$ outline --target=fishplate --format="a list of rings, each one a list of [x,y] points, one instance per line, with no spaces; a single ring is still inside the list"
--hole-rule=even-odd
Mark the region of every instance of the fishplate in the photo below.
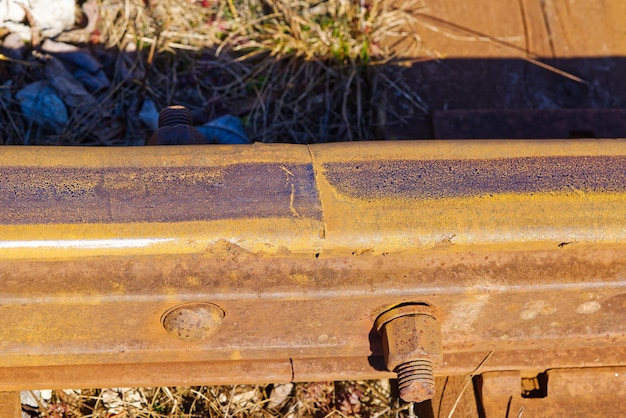
[[[574,367],[626,366],[626,140],[521,141],[476,141],[346,143],[311,145],[192,146],[120,148],[74,148],[4,147],[0,160],[0,390],[67,387],[303,381],[333,379],[391,377],[384,360],[383,340],[375,326],[377,317],[390,309],[409,305],[427,306],[440,329],[442,358],[433,362],[435,376],[469,374],[492,352],[479,372],[516,370],[531,373]]]

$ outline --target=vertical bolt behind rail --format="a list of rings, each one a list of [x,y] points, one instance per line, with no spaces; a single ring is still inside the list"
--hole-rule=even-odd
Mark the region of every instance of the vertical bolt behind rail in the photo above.
[[[442,359],[441,333],[439,324],[435,318],[434,312],[430,306],[423,304],[409,304],[393,308],[380,315],[377,319],[375,325],[378,332],[382,335],[385,360],[388,370],[396,372],[398,376],[399,393],[402,399],[408,402],[421,402],[432,398],[435,392],[434,373],[434,368],[440,364]]]
[[[183,125],[190,126],[193,124],[192,115],[190,110],[183,106],[176,105],[167,107],[161,110],[159,114],[159,118],[158,122],[159,128],[167,126]]]
[[[159,127],[153,134],[148,142],[148,145],[183,145],[204,144],[208,143],[206,137],[194,127],[192,126],[193,122],[191,111],[185,107],[177,105],[164,108],[159,114]]]

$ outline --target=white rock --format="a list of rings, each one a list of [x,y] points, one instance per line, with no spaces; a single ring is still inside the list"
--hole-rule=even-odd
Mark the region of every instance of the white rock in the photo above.
[[[37,26],[44,37],[53,37],[65,30],[70,29],[75,25],[75,0],[0,0],[0,27],[4,27],[15,33],[19,34],[24,40],[30,40],[31,36],[31,31],[30,27],[21,23],[26,17],[22,5],[30,11]]]
[[[113,415],[121,413],[123,409],[123,404],[122,393],[118,389],[114,388],[106,388],[101,391],[100,395],[103,405],[107,408],[107,412]]]
[[[0,18],[4,21],[10,21],[19,22],[25,19],[25,13],[23,9],[17,1],[9,0],[0,0]]]
[[[21,400],[21,404],[30,406],[34,408],[38,408],[41,403],[44,407],[47,403],[41,398],[41,394],[39,390],[33,390],[31,391],[21,391],[20,394]]]
[[[40,391],[41,395],[42,399],[43,399],[48,402],[49,401],[51,400],[52,396],[52,390],[42,390]]]
[[[37,409],[41,407],[46,408],[47,404],[46,400],[42,398],[42,391],[36,390],[30,391],[20,391],[21,403],[22,405],[26,405],[32,408]],[[21,414],[22,418],[31,418],[30,414],[23,410]]]
[[[142,406],[142,395],[136,388],[107,388],[102,390],[100,396],[105,407],[107,407],[107,413],[111,415],[119,414],[123,411],[132,408],[140,409]]]
[[[259,392],[255,389],[253,389],[248,391],[237,394],[232,396],[229,403],[231,407],[240,408],[244,409],[249,403],[256,403],[260,400],[258,398]]]
[[[119,388],[122,392],[124,402],[128,405],[127,406],[133,407],[138,409],[142,407],[142,398],[141,394],[137,389],[133,388]]]
[[[291,382],[286,384],[278,384],[274,385],[270,393],[269,400],[267,407],[271,409],[278,409],[285,403],[292,391],[294,386]]]

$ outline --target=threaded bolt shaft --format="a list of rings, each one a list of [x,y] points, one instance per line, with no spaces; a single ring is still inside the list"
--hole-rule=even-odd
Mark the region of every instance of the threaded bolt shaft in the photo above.
[[[191,126],[193,122],[191,111],[185,107],[178,105],[165,107],[159,114],[159,119],[158,123],[160,128],[169,126],[182,125]]]
[[[435,391],[435,386],[433,362],[431,359],[425,358],[400,364],[395,370],[398,376],[398,382],[400,397],[404,400],[410,402],[420,402],[433,398]]]

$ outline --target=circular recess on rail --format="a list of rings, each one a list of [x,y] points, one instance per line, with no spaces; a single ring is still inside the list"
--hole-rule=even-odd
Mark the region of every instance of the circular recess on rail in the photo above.
[[[577,307],[576,312],[580,314],[592,314],[600,310],[601,308],[601,304],[596,301],[589,301],[581,304]]]
[[[196,302],[179,305],[170,309],[164,313],[161,319],[162,325],[169,334],[183,341],[201,341],[215,333],[219,328],[225,316],[225,311],[215,304],[204,302]]]

